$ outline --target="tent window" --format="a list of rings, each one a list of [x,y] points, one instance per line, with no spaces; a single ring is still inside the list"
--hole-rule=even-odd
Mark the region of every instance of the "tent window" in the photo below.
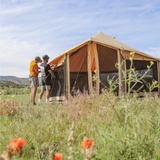
[[[148,84],[146,83],[152,84],[153,79],[154,80],[158,81],[157,62],[155,61],[149,72],[148,71],[146,78],[145,76],[144,81],[147,81],[142,83],[137,83],[137,84],[134,88],[134,90],[138,90],[142,85],[144,85],[142,89],[139,91],[142,92],[145,90],[147,93],[149,90],[146,84]],[[133,63],[135,68],[138,72],[139,74],[144,75],[144,74],[147,70],[147,65],[150,65],[150,61],[142,61],[134,60]],[[130,62],[128,59],[126,62],[126,68],[129,69],[130,67]],[[158,91],[158,88],[156,88],[152,91]],[[134,83],[132,83],[131,85],[132,87]]]

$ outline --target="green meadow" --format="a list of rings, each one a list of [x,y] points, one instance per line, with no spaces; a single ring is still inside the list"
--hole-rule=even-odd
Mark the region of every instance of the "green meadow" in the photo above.
[[[94,94],[90,95],[86,93],[71,97],[68,101],[63,104],[53,104],[45,105],[45,95],[44,95],[41,106],[32,106],[29,102],[30,94],[17,95],[13,96],[1,95],[1,114],[0,113],[1,122],[0,151],[2,155],[7,143],[12,139],[22,137],[27,141],[23,148],[23,154],[21,158],[15,156],[11,159],[34,160],[49,160],[52,154],[57,152],[63,154],[63,160],[67,160],[70,154],[70,147],[72,147],[72,154],[71,156],[73,160],[80,160],[86,159],[79,144],[86,138],[91,138],[94,142],[92,153],[90,159],[95,160],[125,160],[129,159],[138,160],[149,160],[151,159],[156,160],[160,159],[160,99],[157,97],[153,97],[146,93],[145,97],[141,98],[137,98],[136,94],[132,97],[125,99],[121,99],[111,93],[106,92],[101,95]],[[72,143],[69,145],[68,138],[72,131]],[[9,101],[10,106],[4,104],[2,100]],[[13,105],[10,103],[15,100],[17,103]],[[7,113],[2,113],[2,109],[4,111],[8,110]],[[36,99],[38,99],[38,95],[37,93]],[[19,104],[23,101],[23,105]]]

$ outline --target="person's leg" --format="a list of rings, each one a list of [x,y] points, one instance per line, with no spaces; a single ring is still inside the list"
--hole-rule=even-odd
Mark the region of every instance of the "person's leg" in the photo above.
[[[45,91],[46,90],[41,90],[40,94],[39,95],[38,104],[41,104],[41,100]]]
[[[51,86],[50,85],[46,85],[46,104],[48,104],[49,103],[49,99]]]
[[[34,105],[36,105],[35,101],[37,89],[38,85],[39,87],[39,82],[38,77],[32,77],[32,85],[31,98],[31,103]]]
[[[46,89],[45,86],[46,85],[42,83],[41,90],[40,94],[39,95],[38,104],[41,104],[41,100]]]
[[[32,97],[33,95],[32,103],[35,103],[35,99],[37,90],[37,87],[33,87],[33,93]]]
[[[31,91],[30,98],[30,102],[33,103],[33,87],[31,87]]]
[[[46,104],[50,103],[49,102],[50,90],[46,90]]]

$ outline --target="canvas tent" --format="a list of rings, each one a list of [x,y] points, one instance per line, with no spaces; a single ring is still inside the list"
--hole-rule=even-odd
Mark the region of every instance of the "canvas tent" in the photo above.
[[[114,77],[119,79],[119,85],[115,92],[116,94],[120,96],[124,93],[127,93],[127,84],[123,81],[123,77],[121,69],[126,70],[130,68],[130,62],[129,58],[130,56],[130,52],[135,52],[134,61],[134,66],[139,73],[143,74],[147,69],[147,65],[150,65],[150,61],[153,61],[155,63],[147,74],[151,76],[145,79],[145,80],[150,83],[154,80],[158,81],[160,86],[160,59],[147,54],[118,41],[113,37],[106,35],[100,31],[96,35],[77,45],[69,49],[62,54],[50,62],[50,65],[57,64],[57,69],[52,75],[52,85],[50,95],[50,101],[55,100],[63,100],[74,94],[74,91],[80,90],[82,92],[86,89],[89,93],[94,87],[97,93],[100,94],[104,86],[99,82],[99,80],[106,85],[108,85],[107,79],[108,75],[110,78]],[[117,69],[115,66],[116,62],[120,64],[124,61],[122,68]],[[96,69],[97,80],[95,82],[91,79]],[[160,95],[160,87],[153,90],[154,94]],[[142,91],[144,90],[148,91],[147,87],[144,83],[144,87],[140,90]],[[139,87],[138,85],[143,85],[138,83],[135,87],[135,89]]]

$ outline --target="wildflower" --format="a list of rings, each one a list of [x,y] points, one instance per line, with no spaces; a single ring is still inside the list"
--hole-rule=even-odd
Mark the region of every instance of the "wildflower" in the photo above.
[[[130,52],[130,55],[133,56],[134,56],[135,52]]]
[[[14,105],[14,103],[15,102],[11,101],[11,104]]]
[[[88,139],[83,140],[81,144],[80,143],[80,147],[86,147],[82,149],[83,154],[84,152],[85,158],[87,160],[92,156],[92,154],[93,147],[92,146],[94,145],[94,141],[90,138],[86,138]]]
[[[0,104],[1,107],[3,105],[1,104]]]
[[[18,153],[18,150],[22,148],[24,144],[25,146],[26,142],[24,138],[22,137],[18,138],[19,139],[16,138],[10,141],[11,145],[11,148],[9,149],[16,150]]]
[[[151,66],[155,63],[152,61],[150,61]]]
[[[6,105],[7,104],[3,104],[4,108]]]
[[[15,109],[15,107],[11,108],[14,109]]]
[[[6,103],[9,103],[8,99],[7,101],[6,99]]]
[[[80,147],[84,147],[84,146],[88,149],[94,145],[94,140],[93,142],[91,138],[88,138],[83,141],[82,142],[80,145]]]
[[[64,156],[60,153],[56,153],[54,159],[55,160],[61,160],[63,157]]]
[[[14,95],[12,95],[12,98],[16,96]]]
[[[16,100],[14,103],[17,104]]]
[[[2,103],[5,103],[5,100],[2,100]]]
[[[7,105],[10,106],[9,102]]]
[[[17,109],[21,108],[19,107],[18,105]]]
[[[23,102],[21,102],[20,104],[22,107],[23,103]]]

